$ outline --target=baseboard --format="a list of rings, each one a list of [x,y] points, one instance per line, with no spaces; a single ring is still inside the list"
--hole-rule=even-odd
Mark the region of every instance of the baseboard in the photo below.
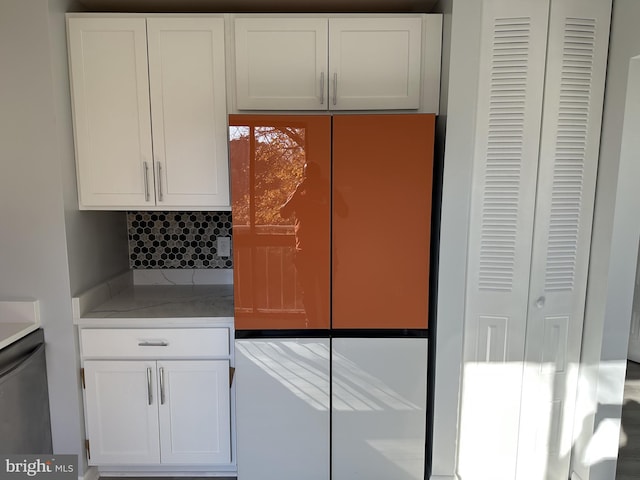
[[[95,467],[89,467],[85,472],[83,477],[79,476],[79,480],[98,480],[100,475],[98,469]]]
[[[460,477],[459,477],[455,474],[451,475],[432,475],[429,480],[460,480]]]

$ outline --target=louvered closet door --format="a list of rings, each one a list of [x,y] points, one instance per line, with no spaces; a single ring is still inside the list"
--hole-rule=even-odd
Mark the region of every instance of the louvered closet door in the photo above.
[[[493,0],[483,2],[482,35],[479,51],[480,56],[472,203],[469,239],[463,381],[459,455],[459,474],[466,479],[514,480],[516,466],[519,411],[524,353],[529,275],[532,243],[539,140],[543,93],[548,11],[548,2],[537,0]]]
[[[552,0],[551,5],[542,129],[526,340],[526,359],[523,386],[517,479],[552,480],[568,478],[575,404],[576,385],[580,354],[599,143],[609,30],[610,2],[598,0]]]

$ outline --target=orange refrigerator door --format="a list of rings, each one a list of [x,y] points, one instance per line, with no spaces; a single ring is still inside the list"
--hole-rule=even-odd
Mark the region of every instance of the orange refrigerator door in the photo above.
[[[435,116],[431,115],[400,114],[396,115],[339,115],[333,119],[332,304],[332,329],[425,329],[428,325],[428,299],[432,174]]]
[[[328,329],[330,325],[330,286],[331,120],[330,116],[229,115],[229,141],[233,224],[235,328],[239,330]]]

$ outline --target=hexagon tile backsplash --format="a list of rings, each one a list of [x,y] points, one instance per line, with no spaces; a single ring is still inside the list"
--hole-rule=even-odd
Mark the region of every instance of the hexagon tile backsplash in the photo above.
[[[231,212],[159,212],[127,212],[127,221],[130,265],[131,269],[228,269],[233,268],[232,256],[224,257],[217,256],[217,237],[232,237]]]

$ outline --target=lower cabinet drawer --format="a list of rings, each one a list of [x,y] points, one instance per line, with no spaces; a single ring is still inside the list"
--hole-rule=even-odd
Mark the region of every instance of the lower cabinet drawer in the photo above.
[[[157,329],[81,329],[80,334],[80,340],[83,358],[110,358],[115,357],[148,358],[196,357],[225,356],[229,355],[229,332],[227,328],[199,328]]]

